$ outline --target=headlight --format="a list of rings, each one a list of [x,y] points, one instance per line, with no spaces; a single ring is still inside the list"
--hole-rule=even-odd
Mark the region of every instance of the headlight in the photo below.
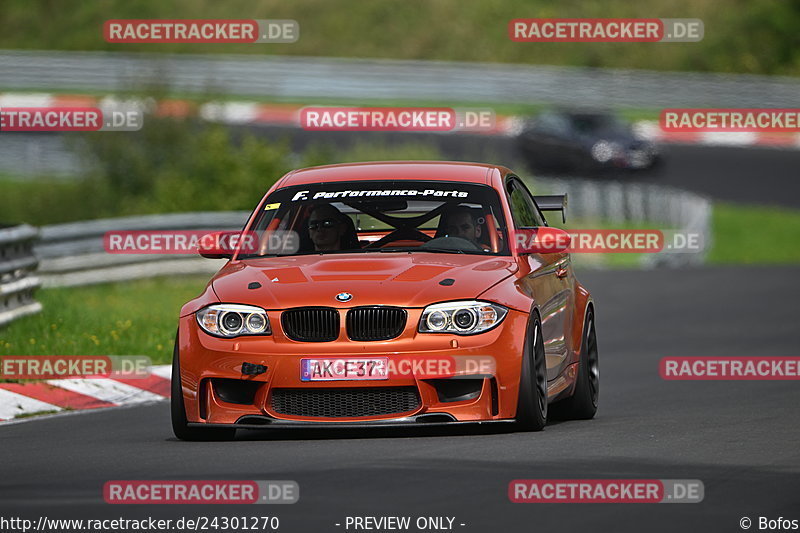
[[[259,307],[235,304],[215,304],[196,311],[196,318],[199,325],[203,330],[212,335],[230,338],[245,335],[271,335],[271,330],[266,311]]]
[[[430,305],[425,308],[419,323],[418,331],[422,333],[453,333],[463,335],[469,335],[483,332],[493,328],[501,322],[509,311],[500,305],[477,301],[457,301]]]
[[[594,159],[599,162],[604,163],[609,161],[620,154],[622,147],[618,143],[601,140],[594,144],[591,149],[591,154]]]

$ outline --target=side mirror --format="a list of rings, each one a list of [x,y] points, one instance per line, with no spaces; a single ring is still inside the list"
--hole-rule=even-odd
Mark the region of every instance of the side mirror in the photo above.
[[[569,233],[561,229],[548,227],[539,227],[528,229],[516,230],[514,243],[517,253],[522,254],[529,254],[534,253],[539,254],[562,253],[567,252],[571,244],[571,237]]]
[[[255,239],[255,234],[251,232],[245,235],[240,231],[216,231],[205,234],[199,239],[198,246],[198,253],[203,257],[213,259],[228,259],[232,258],[233,254],[240,245],[244,252],[255,246],[255,242],[251,242],[251,239]]]

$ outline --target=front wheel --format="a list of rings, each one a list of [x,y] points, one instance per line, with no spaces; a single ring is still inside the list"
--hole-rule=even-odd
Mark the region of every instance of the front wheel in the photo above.
[[[598,407],[599,387],[599,363],[593,311],[590,310],[587,314],[584,330],[577,380],[574,392],[572,396],[556,403],[552,406],[554,415],[561,419],[590,419],[594,417]]]
[[[173,432],[176,437],[181,440],[192,441],[230,440],[234,438],[236,430],[235,428],[205,428],[189,427],[187,421],[181,383],[178,343],[176,338],[175,346],[173,354],[172,373],[171,378],[171,417]]]
[[[544,347],[539,317],[536,316],[532,324],[532,331],[528,334],[524,349],[520,382],[516,421],[519,428],[524,431],[541,431],[547,423],[548,409],[546,363]]]

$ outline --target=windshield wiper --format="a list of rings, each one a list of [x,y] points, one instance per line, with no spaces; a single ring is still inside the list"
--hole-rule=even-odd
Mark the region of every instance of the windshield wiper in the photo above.
[[[466,253],[461,249],[449,248],[423,247],[414,247],[416,248],[394,249],[390,249],[387,251],[397,251],[418,252],[441,253],[462,254]]]
[[[385,247],[383,248],[373,248],[348,250],[326,251],[325,252],[313,251],[289,254],[275,254],[253,255],[240,256],[239,260],[275,257],[290,257],[312,255],[326,255],[368,253],[405,253],[422,252],[435,253],[466,254],[464,250],[452,248],[418,247]],[[476,251],[479,256],[485,253]]]
[[[455,253],[462,254],[465,252],[459,249],[445,248],[399,247],[384,247],[380,248],[370,248],[359,250],[363,253],[373,253],[377,252],[382,253],[405,253],[422,252],[445,253]]]

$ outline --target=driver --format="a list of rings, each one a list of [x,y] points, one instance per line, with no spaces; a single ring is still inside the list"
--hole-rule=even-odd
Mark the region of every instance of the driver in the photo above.
[[[308,227],[309,235],[313,243],[315,251],[337,251],[343,249],[344,245],[344,236],[347,229],[346,222],[342,213],[335,207],[329,204],[322,204],[315,207],[311,213],[308,222]]]
[[[456,206],[447,210],[443,216],[440,225],[444,237],[456,237],[466,239],[480,246],[481,226],[473,210],[466,206]]]

